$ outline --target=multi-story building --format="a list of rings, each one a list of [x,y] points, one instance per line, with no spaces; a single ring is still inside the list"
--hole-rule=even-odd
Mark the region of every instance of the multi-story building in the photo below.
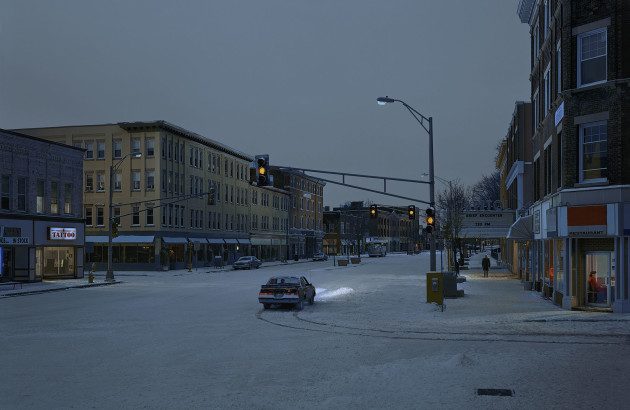
[[[322,244],[324,236],[323,225],[323,190],[325,182],[299,171],[271,168],[272,186],[288,192],[289,198],[289,219],[288,224],[289,258],[302,257],[311,257],[314,253],[322,251]]]
[[[630,154],[630,79],[630,5],[627,1],[615,0],[590,1],[584,0],[520,0],[518,12],[522,22],[529,24],[531,36],[531,73],[533,180],[533,204],[528,211],[532,218],[533,241],[531,255],[531,265],[534,282],[557,303],[566,308],[586,306],[612,308],[616,312],[630,312],[630,246],[630,163],[627,159]]]
[[[87,257],[102,270],[107,262],[108,222],[112,216],[118,224],[118,237],[113,239],[113,269],[156,269],[160,264],[160,253],[167,253],[170,268],[183,268],[192,260],[194,265],[231,263],[237,256],[249,254],[251,242],[249,238],[251,189],[249,171],[253,157],[223,144],[164,121],[23,129],[23,133],[86,150],[83,162],[83,214],[86,226]],[[207,193],[214,189],[215,203],[210,206]],[[113,201],[111,215],[109,197],[111,185]],[[189,255],[189,243],[194,246]],[[141,153],[137,159],[132,153]]]
[[[251,221],[250,226],[251,254],[262,260],[280,260],[289,257],[287,247],[289,232],[289,218],[290,194],[288,191],[270,186],[262,186],[252,185],[251,190]]]
[[[367,228],[368,220],[368,211],[364,209],[362,202],[354,202],[347,206],[335,208],[331,211],[328,207],[325,207],[324,216],[324,229],[325,233],[323,250],[326,254],[333,255],[341,255],[358,254],[364,250],[364,239],[369,233]]]
[[[531,128],[532,122],[531,111],[532,103],[516,102],[511,121],[497,157],[497,167],[501,173],[501,201],[504,205],[505,209],[517,211],[517,217],[522,218],[518,223],[518,227],[531,225],[531,217],[526,215],[526,211],[532,203],[532,157]],[[510,233],[511,237],[501,239],[501,256],[505,264],[511,271],[527,278],[529,274],[529,249],[531,245],[531,228],[524,231],[515,228]]]
[[[0,175],[0,281],[40,281],[44,279],[69,278],[81,278],[84,274],[84,223],[82,215],[82,196],[83,150],[62,144],[10,131],[0,130],[0,162],[3,166]]]

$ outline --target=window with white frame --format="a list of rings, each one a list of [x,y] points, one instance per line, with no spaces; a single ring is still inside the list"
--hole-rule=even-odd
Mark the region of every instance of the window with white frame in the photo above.
[[[142,188],[140,188],[141,180],[141,175],[139,171],[133,171],[132,174],[132,190],[137,191],[138,191]]]
[[[146,151],[146,156],[149,157],[154,157],[155,153],[155,139],[152,137],[148,138],[147,137],[145,141]]]
[[[147,204],[147,207],[145,212],[146,218],[146,224],[147,226],[151,226],[154,225],[154,211],[152,205],[154,204]]]
[[[85,191],[88,192],[92,192],[94,189],[94,175],[91,173],[86,173],[85,176]]]
[[[140,225],[140,210],[138,206],[133,206],[132,209],[132,224],[133,226],[137,226]]]
[[[114,140],[113,143],[113,158],[121,158],[122,156],[122,141],[120,140]]]
[[[544,111],[545,117],[548,112],[550,108],[551,98],[551,88],[550,63],[546,68],[544,74]]]
[[[562,92],[562,56],[561,41],[559,40],[556,47],[556,64],[557,68],[556,73],[556,89],[558,95]]]
[[[140,143],[140,139],[138,138],[134,138],[131,142],[131,152],[134,153],[139,153],[141,152]]]
[[[154,190],[155,186],[155,172],[153,171],[146,171],[146,189],[149,190]]]
[[[122,187],[122,174],[117,172],[117,173],[114,174],[114,191],[121,191]]]
[[[105,157],[105,141],[97,141],[97,159],[104,159]]]
[[[92,226],[93,224],[93,213],[92,206],[86,206],[85,209],[85,222],[86,226]]]
[[[86,141],[85,143],[85,147],[86,151],[85,154],[85,158],[86,160],[90,160],[94,159],[94,143],[91,141]]]
[[[607,180],[607,125],[606,121],[602,121],[592,123],[582,124],[579,126],[580,136],[580,178],[581,182],[598,182]]]
[[[607,28],[601,29],[585,33],[578,36],[578,87],[580,87],[605,82],[607,78]]]

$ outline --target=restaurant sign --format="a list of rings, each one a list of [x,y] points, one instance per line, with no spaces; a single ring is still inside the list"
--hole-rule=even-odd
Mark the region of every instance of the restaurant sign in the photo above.
[[[567,212],[567,219],[568,235],[573,237],[586,236],[606,236],[607,232],[607,212],[606,205],[598,205],[594,206],[590,206],[568,207]]]

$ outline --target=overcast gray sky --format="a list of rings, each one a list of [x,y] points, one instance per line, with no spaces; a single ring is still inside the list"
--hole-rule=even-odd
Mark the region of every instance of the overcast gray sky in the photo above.
[[[516,16],[517,0],[182,0],[176,1],[154,0],[4,0],[0,6],[0,128],[16,128],[165,120],[253,155],[269,153],[270,164],[415,179],[428,170],[428,135],[401,104],[378,106],[375,98],[387,95],[404,101],[434,121],[435,174],[447,180],[456,179],[469,186],[494,169],[495,145],[506,134],[515,101],[529,99],[529,30]],[[326,205],[336,206],[349,200],[370,200],[377,203],[406,205],[407,201],[328,184],[324,192]],[[387,183],[392,193],[428,200],[426,185]],[[346,179],[347,183],[362,184],[358,179]],[[365,185],[382,189],[382,182]]]

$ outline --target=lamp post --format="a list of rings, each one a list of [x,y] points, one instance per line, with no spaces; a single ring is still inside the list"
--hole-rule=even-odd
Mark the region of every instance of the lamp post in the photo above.
[[[114,282],[114,274],[112,270],[112,255],[113,251],[112,246],[112,224],[114,223],[113,208],[113,178],[115,173],[118,168],[127,157],[131,156],[134,158],[139,158],[143,155],[139,152],[133,152],[135,153],[130,153],[121,158],[117,163],[110,166],[109,179],[109,203],[108,244],[108,261],[107,270],[106,274],[105,281],[110,282]]]
[[[388,103],[400,102],[412,115],[416,119],[429,135],[429,173],[430,179],[429,183],[430,187],[430,206],[435,207],[434,188],[435,183],[434,172],[433,138],[433,124],[432,117],[426,117],[403,101],[402,100],[390,98],[388,96],[376,98],[379,105],[384,105]],[[430,270],[434,273],[436,270],[436,251],[435,240],[431,232],[430,253]]]

